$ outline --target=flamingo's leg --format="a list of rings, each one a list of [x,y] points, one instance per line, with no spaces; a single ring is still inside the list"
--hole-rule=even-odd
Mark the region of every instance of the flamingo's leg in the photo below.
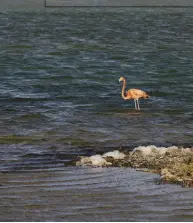
[[[138,110],[140,110],[138,98],[137,100]]]
[[[134,99],[135,107],[136,111],[137,110],[136,99]]]

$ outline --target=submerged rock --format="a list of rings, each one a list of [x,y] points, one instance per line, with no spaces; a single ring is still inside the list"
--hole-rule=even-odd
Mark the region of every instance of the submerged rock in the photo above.
[[[171,167],[173,168],[169,168],[167,167],[162,169],[161,172],[161,178],[166,181],[172,183],[179,183],[184,185],[182,186],[191,187],[193,186],[193,162],[192,162],[188,164],[184,163],[176,163]]]
[[[193,148],[179,148],[175,146],[167,147],[146,146],[141,146],[134,149],[133,151],[125,153],[120,152],[117,150],[100,155],[96,155],[89,157],[81,157],[79,161],[76,162],[76,165],[85,165],[97,167],[99,166],[102,167],[112,166],[113,167],[128,167],[140,169],[143,171],[145,169],[151,172],[157,173],[161,175],[161,179],[165,182],[172,183],[178,183],[184,186],[188,187],[193,186]]]

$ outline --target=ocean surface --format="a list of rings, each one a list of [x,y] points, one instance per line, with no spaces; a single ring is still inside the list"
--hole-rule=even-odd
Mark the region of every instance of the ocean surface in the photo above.
[[[193,190],[176,185],[160,184],[159,176],[130,169],[118,168],[100,168],[78,167],[72,163],[81,155],[90,155],[120,149],[130,150],[140,145],[172,146],[193,146],[193,8],[74,8],[27,10],[0,10],[0,17],[0,205],[0,221],[193,221]],[[122,85],[118,80],[123,75],[127,82],[126,88],[139,88],[151,95],[149,100],[140,100],[141,111],[136,111],[132,100],[126,101],[121,98]]]

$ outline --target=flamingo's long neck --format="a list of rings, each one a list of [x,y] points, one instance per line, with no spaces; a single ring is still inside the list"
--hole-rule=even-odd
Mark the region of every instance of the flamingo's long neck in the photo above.
[[[123,82],[122,93],[122,98],[125,99],[126,99],[125,94],[124,94],[126,86],[126,82],[124,78]]]

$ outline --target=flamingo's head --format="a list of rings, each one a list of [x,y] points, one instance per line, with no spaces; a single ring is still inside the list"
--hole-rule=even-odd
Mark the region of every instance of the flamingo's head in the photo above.
[[[119,80],[119,82],[124,81],[126,79],[124,77],[120,77]]]

